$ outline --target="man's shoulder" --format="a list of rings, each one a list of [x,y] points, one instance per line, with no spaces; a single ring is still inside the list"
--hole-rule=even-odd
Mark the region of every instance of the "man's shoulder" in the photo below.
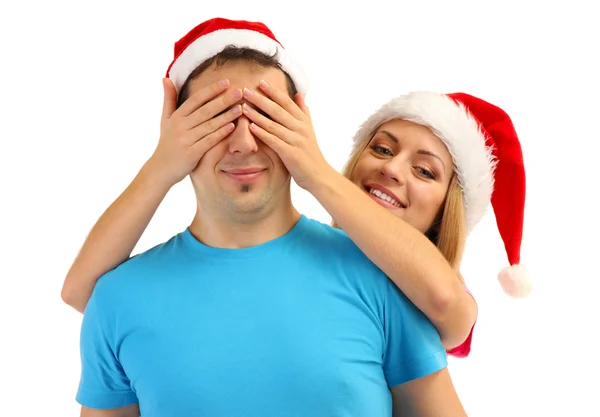
[[[311,245],[313,251],[317,251],[320,258],[326,257],[328,263],[332,265],[338,264],[339,269],[360,277],[365,280],[368,275],[376,277],[375,280],[380,283],[387,281],[387,277],[376,264],[371,261],[344,231],[327,224],[311,219],[311,225],[310,232],[306,236],[307,245]]]
[[[329,224],[324,223],[319,220],[308,218],[308,222],[309,236],[311,239],[318,238],[324,239],[328,244],[334,243],[340,245],[344,245],[355,246],[351,239],[347,235],[344,231],[338,228],[334,227]]]
[[[340,229],[313,219],[308,219],[311,223],[310,233],[307,237],[315,244],[319,245],[320,248],[325,250],[328,249],[349,261],[372,264],[368,258],[346,233]]]
[[[156,273],[164,269],[172,258],[181,252],[181,232],[167,240],[133,256],[106,273],[100,277],[96,285],[97,291],[112,291],[116,289],[124,289],[128,286],[135,285],[140,279]]]

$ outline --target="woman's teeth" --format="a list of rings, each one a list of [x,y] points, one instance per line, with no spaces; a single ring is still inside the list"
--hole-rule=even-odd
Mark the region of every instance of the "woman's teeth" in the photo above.
[[[372,188],[371,187],[370,193],[374,195],[380,199],[388,202],[400,208],[405,208],[405,207],[396,201],[396,200],[382,192],[376,189]]]

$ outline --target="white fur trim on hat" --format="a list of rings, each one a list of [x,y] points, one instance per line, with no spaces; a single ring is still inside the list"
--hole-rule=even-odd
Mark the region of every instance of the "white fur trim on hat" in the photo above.
[[[384,105],[366,120],[359,129],[354,138],[354,147],[361,146],[383,123],[396,119],[402,119],[428,127],[431,131],[443,141],[452,157],[459,183],[463,191],[465,203],[467,234],[471,231],[484,215],[489,205],[493,190],[495,162],[491,149],[486,144],[485,138],[478,124],[462,104],[459,104],[446,95],[430,92],[414,92],[393,99]]]
[[[309,87],[309,81],[304,71],[283,47],[273,39],[257,31],[242,29],[220,29],[202,36],[189,45],[175,61],[169,71],[169,75],[178,92],[191,73],[203,62],[216,55],[229,45],[252,48],[269,55],[277,54],[278,60],[283,70],[290,76],[299,92],[305,95]]]

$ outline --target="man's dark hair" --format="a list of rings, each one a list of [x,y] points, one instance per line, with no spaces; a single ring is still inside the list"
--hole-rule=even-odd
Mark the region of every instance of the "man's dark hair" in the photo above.
[[[292,79],[282,68],[278,60],[277,51],[274,55],[269,55],[251,48],[241,47],[231,45],[226,47],[218,54],[206,60],[197,67],[188,77],[181,88],[178,98],[177,107],[184,103],[189,96],[189,86],[191,82],[199,76],[209,67],[214,63],[218,69],[228,62],[245,62],[254,64],[260,67],[267,68],[272,67],[280,69],[284,72],[287,82],[287,88],[289,96],[294,98],[297,93],[297,89]]]

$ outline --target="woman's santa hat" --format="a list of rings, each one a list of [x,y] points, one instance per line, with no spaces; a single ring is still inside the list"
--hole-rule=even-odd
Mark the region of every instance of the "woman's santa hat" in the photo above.
[[[445,143],[454,161],[455,171],[464,195],[465,203],[467,234],[481,220],[491,201],[495,214],[498,228],[504,243],[510,266],[505,268],[499,273],[498,278],[505,293],[515,297],[524,297],[530,293],[531,286],[523,266],[519,264],[523,225],[526,183],[522,151],[516,131],[508,114],[498,107],[476,97],[463,93],[443,94],[428,92],[414,92],[393,99],[379,109],[361,126],[354,138],[354,146],[361,146],[366,138],[373,134],[377,128],[386,122],[395,119],[404,119],[427,127]]]
[[[246,47],[262,52],[268,55],[275,55],[282,69],[290,76],[299,92],[305,95],[309,86],[308,78],[300,66],[294,60],[264,23],[239,20],[230,20],[222,18],[214,18],[198,25],[176,43],[174,50],[174,58],[167,71],[166,77],[171,79],[178,92],[192,72],[202,63],[218,54],[227,46]]]

